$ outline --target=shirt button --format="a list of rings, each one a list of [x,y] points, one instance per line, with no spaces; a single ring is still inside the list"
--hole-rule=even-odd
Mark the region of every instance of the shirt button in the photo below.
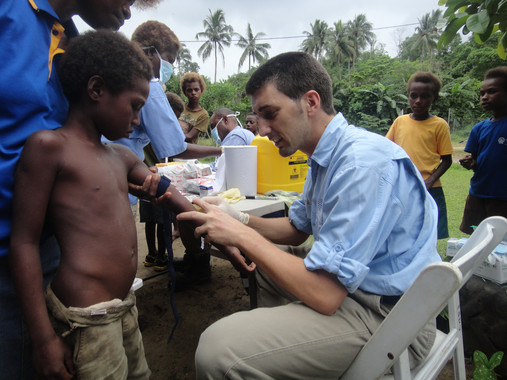
[[[54,30],[53,28],[52,33],[54,36],[58,36],[59,35],[59,31],[55,29]]]

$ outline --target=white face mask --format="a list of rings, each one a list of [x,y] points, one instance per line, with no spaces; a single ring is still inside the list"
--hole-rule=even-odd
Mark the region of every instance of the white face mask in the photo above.
[[[221,140],[218,134],[217,126],[221,123],[224,117],[235,117],[237,120],[238,124],[242,127],[240,120],[236,118],[240,115],[240,112],[238,111],[235,112],[224,116],[220,118],[218,122],[216,123],[214,128],[212,129],[211,134],[213,138],[219,145],[221,144]]]
[[[159,78],[163,85],[164,84],[170,80],[174,71],[173,66],[167,61],[162,59],[162,58],[159,53],[155,50],[160,61],[160,63]]]

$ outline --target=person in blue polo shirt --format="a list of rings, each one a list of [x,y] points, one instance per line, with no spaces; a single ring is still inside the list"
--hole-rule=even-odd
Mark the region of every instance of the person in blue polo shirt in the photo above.
[[[64,51],[66,41],[77,34],[77,30],[70,17],[78,15],[93,28],[119,29],[131,15],[130,8],[135,0],[70,0],[63,2],[52,0],[1,0],[0,5],[0,50],[5,58],[0,67],[0,275],[0,379],[28,379],[33,378],[29,344],[23,323],[21,311],[14,290],[7,257],[11,225],[12,197],[14,170],[26,138],[39,129],[55,129],[65,121],[68,105],[58,80],[57,69],[59,57]],[[41,260],[44,270],[45,285],[51,280],[59,261],[59,250],[54,237],[49,230],[44,232],[41,241]],[[138,5],[147,6],[156,4],[159,0],[138,0]]]

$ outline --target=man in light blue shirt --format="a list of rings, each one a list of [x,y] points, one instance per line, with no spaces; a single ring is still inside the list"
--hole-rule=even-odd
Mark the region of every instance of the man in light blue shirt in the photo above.
[[[301,199],[292,204],[287,218],[260,218],[239,213],[216,198],[195,201],[206,213],[190,212],[179,215],[180,220],[199,220],[202,225],[195,230],[208,240],[237,247],[257,265],[258,304],[263,307],[244,313],[236,313],[213,324],[202,334],[196,353],[197,379],[232,378],[286,378],[288,373],[304,378],[335,379],[341,376],[400,297],[427,265],[440,260],[436,247],[437,209],[418,171],[404,151],[386,138],[349,125],[341,114],[336,115],[333,105],[331,79],[321,64],[307,53],[283,53],[269,60],[252,75],[246,86],[247,93],[251,96],[253,109],[259,117],[259,134],[270,138],[285,158],[298,150],[308,154],[310,165]],[[408,349],[412,367],[416,365],[429,353],[435,337],[435,322],[430,322],[420,333]],[[298,246],[311,234],[315,237],[312,249],[276,246],[272,243]]]

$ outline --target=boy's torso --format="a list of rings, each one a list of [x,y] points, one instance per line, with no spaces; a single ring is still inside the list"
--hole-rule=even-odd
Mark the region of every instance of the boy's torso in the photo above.
[[[86,142],[71,134],[66,134],[62,140],[62,148],[60,152],[59,165],[48,204],[48,215],[57,236],[62,252],[61,264],[52,284],[54,291],[66,306],[85,307],[95,303],[117,298],[123,299],[130,288],[137,268],[137,238],[135,224],[127,196],[127,188],[128,163],[116,144],[103,145]]]

